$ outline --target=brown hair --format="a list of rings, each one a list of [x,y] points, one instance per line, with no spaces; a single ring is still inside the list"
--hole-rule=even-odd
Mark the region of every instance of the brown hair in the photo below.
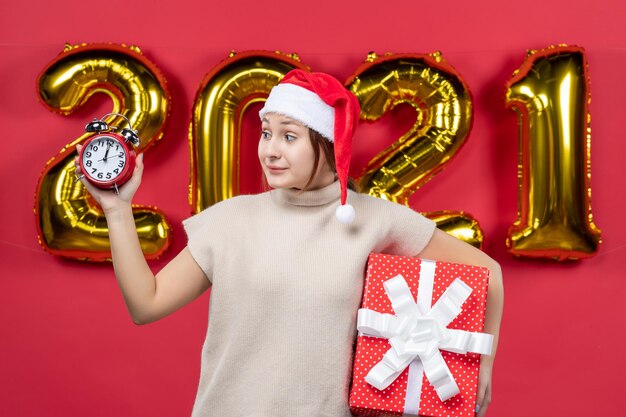
[[[318,132],[308,127],[309,136],[314,152],[314,162],[311,174],[306,184],[303,188],[303,191],[307,190],[310,185],[313,181],[319,165],[320,159],[320,153],[323,153],[325,159],[332,170],[336,174],[335,153],[333,143],[324,137]],[[348,188],[354,191],[358,192],[358,186],[352,178],[348,178]]]

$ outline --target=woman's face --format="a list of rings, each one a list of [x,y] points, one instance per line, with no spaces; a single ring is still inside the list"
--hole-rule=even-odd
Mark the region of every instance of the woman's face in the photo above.
[[[303,189],[309,180],[313,169],[315,156],[312,144],[310,140],[308,128],[292,118],[274,113],[268,113],[263,117],[261,136],[258,147],[259,160],[268,183],[273,188],[290,188]],[[316,189],[329,184],[334,181],[334,175],[324,156],[320,154],[319,164],[315,176],[308,189]]]

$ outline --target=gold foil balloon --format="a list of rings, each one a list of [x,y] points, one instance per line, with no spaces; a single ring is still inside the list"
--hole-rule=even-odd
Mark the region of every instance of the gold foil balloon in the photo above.
[[[477,220],[473,218],[469,213],[445,210],[426,213],[427,217],[436,222],[438,228],[453,236],[470,244],[481,249],[484,239],[484,234]]]
[[[120,113],[128,118],[141,139],[138,151],[143,151],[155,142],[161,139],[170,107],[170,97],[166,87],[166,81],[156,66],[145,57],[137,47],[107,44],[84,44],[75,46],[66,45],[65,50],[45,67],[37,79],[37,88],[40,101],[52,111],[67,115],[79,108],[96,93],[103,93],[109,96],[113,103],[112,112]],[[40,243],[46,251],[54,255],[91,261],[102,261],[111,258],[106,220],[97,204],[91,199],[81,183],[74,181],[74,159],[76,145],[84,141],[90,134],[83,134],[68,144],[55,156],[48,161],[37,185],[35,212]],[[156,258],[170,245],[170,226],[162,213],[157,208],[134,206],[134,217],[142,248],[147,258]],[[110,126],[123,126],[125,122],[118,115],[105,119]]]
[[[370,122],[376,121],[393,108],[402,103],[410,105],[417,114],[415,125],[393,144],[370,161],[359,180],[362,191],[371,195],[407,205],[410,196],[445,166],[461,147],[469,133],[472,122],[472,101],[469,89],[459,74],[437,53],[429,55],[413,54],[398,54],[379,57],[372,53],[365,62],[345,84],[358,98],[361,105],[361,119]],[[467,214],[447,211],[444,216],[439,212],[426,215],[437,220],[439,228],[478,247],[482,246],[483,234],[477,221]]]
[[[583,48],[568,46],[557,46],[538,51],[530,51],[525,61],[507,84],[506,104],[518,113],[520,130],[519,145],[519,197],[518,218],[509,231],[507,246],[512,254],[527,257],[551,258],[560,260],[586,258],[596,254],[601,240],[601,232],[594,224],[591,210],[590,165],[590,148],[591,144],[589,104],[590,100],[588,68]]]
[[[251,51],[242,53],[233,53],[204,77],[196,95],[193,108],[193,116],[190,128],[191,170],[190,203],[195,213],[218,202],[239,194],[239,178],[240,174],[239,157],[241,125],[244,112],[251,104],[265,100],[273,86],[277,84],[287,72],[295,68],[309,69],[300,62],[295,54],[285,55],[278,52],[260,51]]]

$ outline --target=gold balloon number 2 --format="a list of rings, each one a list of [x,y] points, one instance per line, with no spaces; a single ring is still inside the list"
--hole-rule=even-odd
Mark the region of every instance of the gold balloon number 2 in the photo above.
[[[383,151],[368,163],[358,180],[362,191],[374,196],[407,205],[409,197],[444,168],[465,142],[471,128],[473,108],[470,90],[456,70],[444,60],[440,53],[428,54],[390,54],[380,57],[372,53],[347,81],[348,87],[358,98],[361,105],[361,121],[376,122],[397,105],[404,104],[411,106],[417,115],[414,125],[392,145]],[[440,229],[477,247],[482,247],[483,232],[475,219],[467,213],[451,211],[439,211],[424,214],[435,221]]]
[[[601,234],[592,222],[589,184],[588,81],[583,51],[579,48],[549,49],[538,53],[534,51],[508,84],[507,103],[520,113],[520,208],[516,224],[511,228],[507,244],[514,255],[558,259],[576,259],[590,256],[597,252]],[[374,122],[398,104],[409,104],[417,113],[415,124],[391,146],[372,159],[358,178],[362,191],[377,197],[406,204],[410,196],[445,166],[463,145],[471,129],[473,108],[469,89],[461,77],[439,54],[370,55],[345,84],[360,99],[362,121]],[[238,54],[233,53],[205,76],[195,97],[189,137],[191,156],[190,202],[194,213],[239,193],[241,127],[244,114],[251,104],[264,101],[272,88],[292,68],[310,69],[294,55],[265,51],[252,51]],[[83,46],[71,48],[45,68],[39,80],[40,98],[49,108],[67,115],[95,92],[104,92],[112,97],[117,112],[124,111],[143,134],[142,149],[160,138],[169,109],[169,99],[164,80],[156,68],[135,49],[109,45]],[[38,186],[36,211],[42,244],[50,253],[88,260],[104,260],[110,255],[104,217],[88,199],[82,185],[74,183],[72,157],[75,145],[86,139],[84,135],[68,145],[48,163]],[[169,244],[169,226],[163,215],[153,208],[143,208],[135,214],[146,257],[159,256]],[[477,221],[464,212],[441,211],[426,214],[443,230],[478,247],[482,245],[483,233]]]
[[[107,94],[113,101],[113,112],[122,114],[128,118],[142,140],[137,151],[144,151],[163,136],[163,129],[168,116],[171,102],[164,78],[156,67],[137,48],[106,44],[67,46],[64,51],[44,68],[37,81],[37,88],[40,101],[49,109],[64,115],[71,114],[97,93]],[[111,258],[106,220],[96,203],[91,200],[83,184],[75,181],[74,166],[75,147],[92,134],[84,134],[65,146],[56,156],[49,160],[39,180],[36,193],[35,212],[40,243],[48,253],[69,258],[93,261],[103,261]],[[171,240],[170,227],[163,213],[154,207],[134,206],[133,211],[142,249],[147,258],[156,258],[166,250]],[[116,115],[105,120],[109,126],[123,126],[123,119]]]
[[[601,232],[594,224],[591,208],[590,165],[590,119],[588,106],[590,101],[588,69],[583,48],[568,46],[557,46],[538,51],[529,51],[526,61],[508,83],[506,101],[519,115],[520,134],[518,219],[509,231],[507,243],[510,252],[518,256],[551,258],[560,260],[585,258],[596,254],[600,242]]]

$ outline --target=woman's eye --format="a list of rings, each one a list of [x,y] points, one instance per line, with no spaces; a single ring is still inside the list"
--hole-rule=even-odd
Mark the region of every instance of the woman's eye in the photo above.
[[[285,138],[288,142],[296,140],[297,138],[296,136],[287,134],[286,136],[285,134]]]
[[[261,134],[261,138],[264,139],[269,139],[271,135],[270,134],[270,133],[266,131],[262,131]]]

